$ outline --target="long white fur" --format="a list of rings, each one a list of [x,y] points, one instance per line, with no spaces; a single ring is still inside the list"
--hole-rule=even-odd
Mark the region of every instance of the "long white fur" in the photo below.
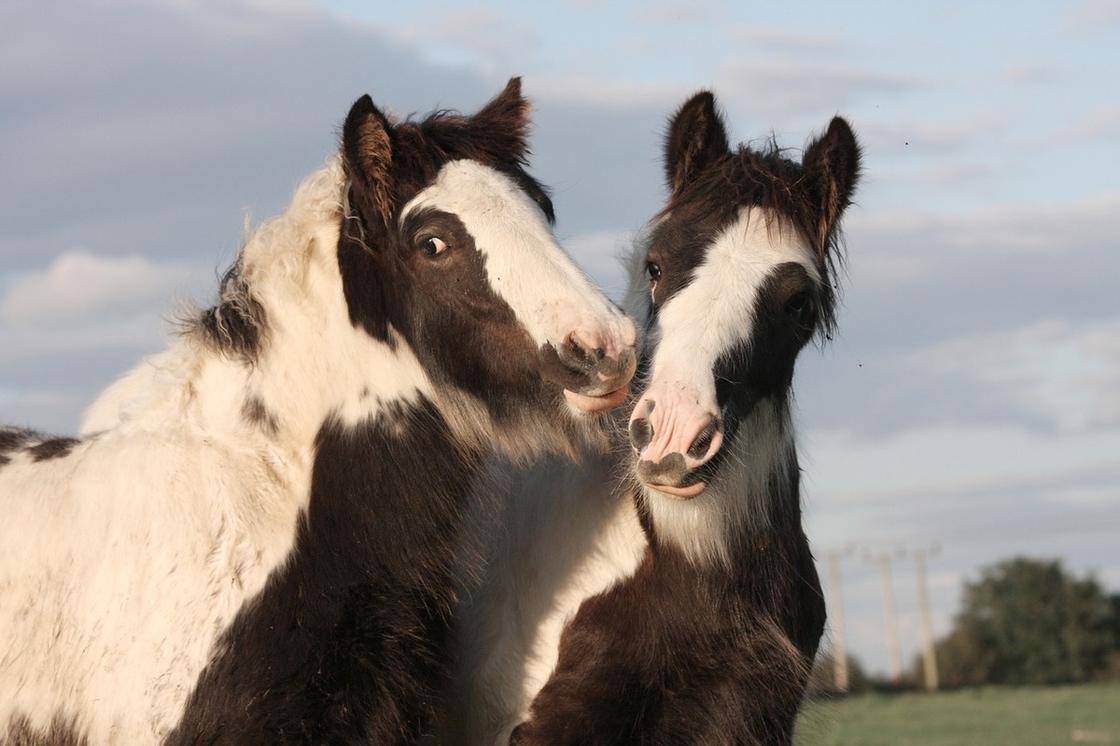
[[[528,717],[530,705],[556,666],[561,633],[584,600],[632,576],[646,549],[646,539],[630,500],[614,493],[619,477],[610,457],[591,458],[581,464],[549,462],[516,475],[502,531],[490,538],[493,553],[483,585],[465,604],[458,702],[447,731],[471,744],[505,744],[513,728]],[[743,211],[738,220],[716,238],[695,278],[660,311],[658,326],[644,344],[658,344],[651,375],[695,384],[716,399],[711,367],[720,354],[750,337],[754,299],[770,271],[779,264],[796,260],[816,278],[818,273],[807,245],[791,230],[780,231],[772,216],[756,209]],[[772,468],[784,466],[794,457],[793,432],[787,413],[773,402],[762,401],[741,425],[742,430],[762,437],[738,437],[718,478],[697,499],[682,501],[643,487],[658,536],[676,545],[695,563],[728,561],[733,526],[765,526],[766,479]],[[644,317],[650,294],[643,270],[645,249],[639,242],[631,265],[627,310],[637,318]]]
[[[194,335],[186,335],[165,352],[148,359],[110,388],[90,409],[82,428],[89,436],[67,456],[35,464],[22,452],[0,470],[0,713],[0,738],[17,717],[44,731],[56,717],[67,719],[94,744],[139,744],[157,742],[176,724],[192,689],[224,629],[291,552],[298,514],[307,507],[315,434],[328,416],[352,424],[375,416],[386,404],[426,395],[456,410],[450,418],[462,428],[481,428],[452,403],[441,400],[404,340],[394,350],[353,327],[346,307],[336,253],[345,186],[341,164],[336,157],[299,187],[287,212],[259,227],[242,252],[242,275],[265,311],[267,328],[258,360],[252,365],[220,355]],[[508,180],[496,172],[474,170],[475,182],[493,196],[488,204],[464,203],[457,210],[486,209],[494,221],[526,219],[524,205],[506,190]],[[591,285],[571,273],[549,290],[556,312],[533,326],[542,330],[586,310]],[[517,253],[517,274],[559,278],[562,263],[548,251],[536,262],[540,242]],[[619,316],[600,297],[588,318],[616,328]],[[254,397],[268,410],[269,427],[245,418],[241,408]],[[482,240],[509,241],[517,237],[488,236]]]
[[[511,498],[502,506],[499,521],[480,522],[489,551],[483,583],[460,609],[462,645],[448,741],[475,744],[507,744],[511,730],[526,718],[530,703],[555,668],[561,631],[584,599],[603,591],[635,570],[645,548],[645,539],[631,500],[616,491],[609,458],[587,452],[579,465],[553,458],[521,470],[505,461],[494,467],[504,473],[498,482],[512,481]]]

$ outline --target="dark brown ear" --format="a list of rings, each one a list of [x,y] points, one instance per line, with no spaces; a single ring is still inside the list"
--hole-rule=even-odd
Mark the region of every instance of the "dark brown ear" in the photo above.
[[[851,202],[860,176],[861,160],[861,150],[852,129],[843,118],[834,116],[826,133],[814,141],[806,148],[803,159],[805,181],[819,210],[815,238],[819,250],[825,247],[843,212]]]
[[[482,150],[498,160],[525,164],[528,156],[528,134],[530,126],[530,102],[521,95],[521,77],[513,77],[499,94],[468,120],[472,141]]]
[[[677,194],[707,168],[729,153],[729,146],[725,126],[716,108],[714,96],[710,91],[701,91],[685,102],[671,119],[665,143],[665,163],[667,184],[672,194]]]
[[[342,148],[345,171],[351,183],[351,193],[369,220],[378,220],[386,226],[391,222],[394,206],[393,192],[390,172],[392,163],[391,124],[387,118],[374,104],[370,96],[364,95],[353,104],[343,127]]]

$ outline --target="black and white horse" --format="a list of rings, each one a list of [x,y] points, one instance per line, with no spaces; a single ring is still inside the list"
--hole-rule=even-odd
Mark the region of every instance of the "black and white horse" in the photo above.
[[[645,324],[639,395],[629,419],[629,447],[583,468],[551,460],[517,473],[508,510],[509,541],[494,548],[483,590],[465,606],[459,707],[446,730],[470,743],[574,744],[787,743],[826,618],[819,583],[801,521],[798,466],[790,406],[795,357],[812,337],[831,328],[834,302],[833,279],[840,220],[858,181],[860,152],[851,128],[837,117],[797,164],[775,150],[731,149],[711,93],[700,93],[685,103],[671,121],[665,149],[670,198],[636,252],[628,309]]]
[[[303,182],[286,212],[255,230],[222,285],[218,304],[199,314],[173,348],[147,361],[108,390],[90,411],[82,439],[49,439],[21,429],[0,432],[0,741],[27,743],[87,739],[91,743],[392,743],[413,740],[430,717],[445,679],[460,522],[488,452],[518,459],[574,450],[595,439],[601,411],[621,400],[634,369],[634,327],[574,266],[552,237],[552,206],[543,188],[526,172],[528,107],[517,79],[473,117],[439,113],[420,121],[393,121],[363,96],[345,119],[340,155]]]

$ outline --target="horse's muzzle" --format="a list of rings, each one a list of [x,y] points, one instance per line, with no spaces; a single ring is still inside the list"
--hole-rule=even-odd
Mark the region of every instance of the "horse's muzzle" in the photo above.
[[[589,412],[605,411],[621,404],[627,397],[630,383],[636,368],[636,353],[633,343],[604,342],[600,336],[580,329],[568,335],[563,344],[555,347],[548,343],[541,351],[542,373],[545,379],[557,384],[564,390],[565,397],[574,407]]]
[[[699,495],[707,487],[699,469],[714,457],[722,445],[724,434],[722,419],[705,407],[684,386],[665,386],[649,392],[640,399],[630,419],[629,430],[630,441],[637,455],[636,474],[643,483],[655,490],[676,497],[686,499]]]

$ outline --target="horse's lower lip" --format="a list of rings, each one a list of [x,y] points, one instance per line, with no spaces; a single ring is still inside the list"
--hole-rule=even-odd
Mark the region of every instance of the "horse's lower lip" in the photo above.
[[[686,499],[696,497],[704,491],[708,483],[702,481],[683,486],[676,486],[662,485],[651,483],[647,483],[647,487],[671,496]]]
[[[590,413],[597,413],[609,410],[621,404],[629,394],[629,387],[625,386],[614,391],[601,396],[589,396],[565,389],[563,393],[568,402],[582,411]]]

